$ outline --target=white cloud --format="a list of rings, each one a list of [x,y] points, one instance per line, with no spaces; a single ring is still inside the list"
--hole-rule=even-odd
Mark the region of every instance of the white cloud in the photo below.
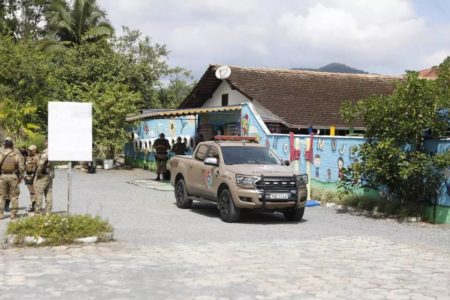
[[[167,44],[170,51],[170,62],[193,70],[198,78],[210,63],[218,63],[253,66],[296,67],[319,67],[325,64],[336,61],[373,72],[399,74],[404,70],[428,67],[426,64],[440,59],[450,47],[449,34],[450,22],[440,27],[432,25],[433,21],[417,14],[411,0],[360,0],[356,1],[340,0],[286,0],[282,1],[260,0],[168,0],[164,1],[152,0],[116,1],[100,0],[100,4],[105,8],[116,29],[123,25],[140,30],[157,42]]]
[[[443,61],[446,57],[450,56],[450,48],[446,48],[448,49],[437,50],[439,51],[434,52],[431,54],[426,56],[423,60],[428,67],[425,68],[428,68],[434,66],[436,66],[443,62]]]

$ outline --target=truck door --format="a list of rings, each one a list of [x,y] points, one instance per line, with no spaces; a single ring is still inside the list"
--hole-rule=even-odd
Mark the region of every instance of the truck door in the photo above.
[[[188,167],[188,175],[186,179],[187,184],[190,188],[189,189],[190,193],[197,195],[203,195],[202,191],[204,179],[203,172],[204,166],[203,162],[209,149],[209,145],[199,145],[197,150],[195,153],[194,157],[190,163]]]
[[[219,167],[207,165],[203,164],[202,168],[203,178],[200,188],[204,197],[209,198],[215,199],[218,187]],[[206,157],[216,157],[220,164],[219,150],[217,145],[210,145],[208,152],[207,151]]]

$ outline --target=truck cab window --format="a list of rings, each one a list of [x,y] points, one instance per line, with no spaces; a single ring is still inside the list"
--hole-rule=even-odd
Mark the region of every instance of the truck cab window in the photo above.
[[[199,160],[200,161],[204,161],[205,158],[209,147],[205,145],[200,145],[197,150],[195,155],[195,159]]]
[[[207,157],[215,157],[215,158],[219,159],[219,156],[217,148],[213,146],[211,146],[208,153],[207,152]]]

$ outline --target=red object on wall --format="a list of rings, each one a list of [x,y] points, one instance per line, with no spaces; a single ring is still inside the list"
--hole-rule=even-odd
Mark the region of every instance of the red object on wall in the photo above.
[[[301,159],[300,158],[300,149],[296,150],[295,148],[295,144],[294,133],[291,132],[289,133],[290,137],[290,161],[297,160]]]
[[[310,137],[309,149],[306,149],[305,152],[305,159],[308,161],[312,162],[313,160],[314,155],[313,152],[314,138],[314,134],[312,133],[311,132]]]

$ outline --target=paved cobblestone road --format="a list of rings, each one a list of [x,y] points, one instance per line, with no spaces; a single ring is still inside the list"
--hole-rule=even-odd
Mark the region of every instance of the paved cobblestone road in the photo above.
[[[450,299],[450,228],[446,226],[434,226],[423,224],[400,224],[392,220],[378,220],[338,213],[334,209],[317,207],[307,209],[304,221],[298,224],[286,223],[280,215],[255,213],[244,216],[243,223],[227,224],[221,222],[213,205],[199,203],[191,210],[180,210],[175,207],[172,192],[155,191],[125,183],[129,180],[150,177],[149,172],[135,171],[107,171],[92,175],[74,172],[74,197],[72,212],[99,214],[109,219],[115,228],[117,242],[90,246],[81,246],[10,249],[0,250],[0,299],[228,299]],[[55,210],[63,210],[65,190],[64,172],[59,172],[55,185]],[[0,231],[4,231],[7,219],[0,222]],[[21,206],[25,206],[25,195],[21,200]]]

